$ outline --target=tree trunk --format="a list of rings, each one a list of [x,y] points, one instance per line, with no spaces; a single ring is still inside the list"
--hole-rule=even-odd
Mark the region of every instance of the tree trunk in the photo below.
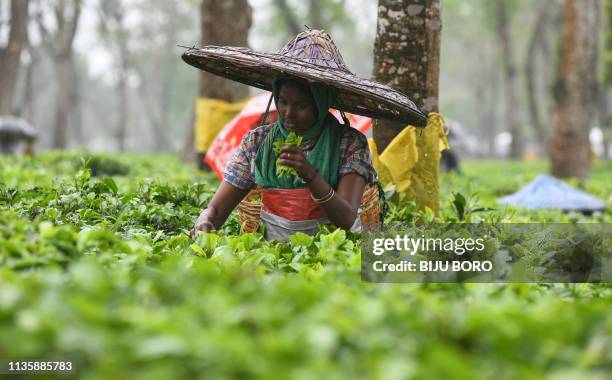
[[[0,49],[0,114],[11,114],[12,110],[15,93],[16,81],[20,63],[21,52],[27,38],[28,0],[11,0],[11,14],[9,35],[7,45]]]
[[[126,27],[125,22],[125,9],[120,0],[106,0],[99,4],[98,11],[100,19],[100,32],[107,42],[110,48],[115,53],[114,61],[114,65],[118,78],[116,86],[118,113],[114,133],[118,151],[125,151],[126,147],[127,130],[127,126],[129,122],[129,109],[130,109],[127,79],[132,60],[127,45],[129,32]]]
[[[599,14],[601,2],[597,0],[586,1],[574,0],[566,0],[564,10],[564,21],[554,98],[555,102],[552,117],[552,128],[549,149],[552,175],[563,178],[570,177],[586,178],[591,161],[591,151],[589,141],[589,131],[591,124],[594,99],[593,87],[594,89],[597,49],[597,42],[599,34]]]
[[[121,69],[119,73],[118,89],[117,89],[119,97],[119,106],[116,130],[117,149],[122,152],[126,150],[126,141],[127,129],[129,106],[129,101],[127,81],[127,70]]]
[[[70,98],[74,96],[74,71],[73,44],[80,18],[82,0],[73,0],[69,2],[61,1],[55,2],[51,5],[44,3],[43,4],[50,7],[47,11],[52,12],[54,16],[55,30],[51,33],[43,18],[37,19],[40,34],[42,38],[41,44],[47,48],[53,58],[54,66],[56,90],[55,111],[53,126],[52,148],[63,149],[68,146],[68,122],[74,105]]]
[[[42,50],[40,45],[32,46],[31,42],[27,41],[25,49],[29,57],[26,67],[24,69],[25,73],[24,77],[24,85],[21,116],[27,120],[33,121],[36,110],[37,97],[42,91],[42,89],[48,85],[47,81],[40,83],[35,82],[36,71],[40,66],[42,59]]]
[[[505,117],[508,128],[512,136],[512,140],[510,150],[510,158],[516,159],[522,157],[523,143],[523,139],[521,126],[518,119],[518,114],[516,110],[518,109],[517,86],[517,71],[514,62],[512,41],[510,31],[508,12],[506,5],[505,0],[497,0],[496,4],[497,32],[502,49],[502,59],[504,68],[505,82]]]
[[[36,94],[34,83],[35,68],[38,66],[39,62],[38,52],[35,52],[36,48],[29,46],[28,49],[30,57],[30,60],[26,68],[25,82],[24,87],[24,101],[23,99],[24,106],[23,117],[27,120],[32,120],[35,110],[34,111]]]
[[[22,82],[21,86],[16,87],[21,87],[21,91],[16,91],[17,93],[13,102],[12,114],[16,116],[27,120],[31,120],[31,103],[32,93],[31,89],[32,85],[34,70],[33,71],[34,64],[32,54],[33,49],[31,48],[27,37],[22,50],[22,59],[23,57],[23,52],[27,52],[27,60],[26,60],[20,64],[20,72],[18,75],[22,77],[16,81],[18,82]],[[0,21],[2,17],[2,15],[0,11]],[[0,30],[2,27],[0,24]]]
[[[171,147],[167,127],[169,123],[168,119],[170,112],[172,98],[172,94],[175,89],[175,82],[176,64],[179,60],[175,60],[172,64],[168,66],[169,74],[162,79],[162,90],[159,106],[159,111],[157,121],[155,125],[156,126],[155,141],[155,148],[157,152],[162,151],[166,151]],[[167,46],[166,49],[171,49],[171,46]],[[177,33],[173,29],[172,34]],[[173,38],[168,41],[173,41],[176,39]]]
[[[181,158],[183,162],[187,162],[191,163],[195,162],[196,157],[194,147],[195,133],[194,129],[195,121],[195,106],[193,106],[191,111],[191,115],[188,122],[187,128],[185,128],[184,140],[181,149]]]
[[[610,107],[610,102],[612,102],[612,0],[605,0],[605,10],[607,23],[605,48],[603,56],[604,58],[604,71],[605,75],[601,86],[600,95],[600,113],[599,111],[600,122],[603,134],[603,154],[606,159],[610,159],[610,144],[612,141],[612,107]]]
[[[117,88],[119,102],[118,119],[117,118],[116,135],[117,146],[120,152],[126,151],[126,143],[129,119],[130,100],[129,95],[128,78],[131,60],[130,58],[126,40],[128,31],[125,28],[122,13],[117,13],[115,17],[117,24],[119,28],[116,42],[118,46],[118,74],[119,78]]]
[[[68,144],[68,121],[71,108],[70,95],[72,91],[72,69],[69,55],[57,56],[54,61],[55,67],[55,78],[57,85],[55,95],[55,111],[53,127],[53,132],[52,147],[56,149],[65,149]]]
[[[229,0],[225,1],[213,0],[202,0],[201,7],[201,37],[203,45],[215,45],[248,46],[248,33],[252,23],[252,10],[246,0]],[[210,98],[224,100],[228,102],[237,102],[247,97],[249,93],[247,86],[209,73],[201,72],[200,79],[199,97],[204,98]],[[196,152],[194,147],[194,155],[197,154],[198,163],[202,169],[211,169],[202,163],[204,152]],[[284,1],[278,1],[286,5]]]
[[[607,160],[611,159],[610,149],[610,145],[612,142],[612,130],[608,127],[609,128],[602,129],[603,136],[602,144],[603,142],[603,158]]]
[[[81,81],[76,63],[74,58],[71,54],[70,64],[71,72],[71,84],[69,89],[70,105],[71,125],[74,132],[76,142],[81,147],[86,145],[85,131],[83,130],[84,126],[81,119],[83,119],[82,114]]]
[[[409,96],[424,113],[437,112],[438,106],[439,55],[441,25],[440,16],[440,4],[438,0],[401,1],[379,0],[378,12],[377,35],[375,40],[373,77],[376,81],[387,84]],[[383,152],[390,142],[404,127],[401,123],[375,120],[374,136],[379,152]]]
[[[498,72],[494,69],[495,65],[490,62],[485,63],[485,57],[481,49],[478,59],[483,66],[479,80],[474,80],[475,86],[475,91],[476,99],[482,100],[482,107],[478,114],[479,131],[481,132],[484,139],[483,142],[486,142],[486,149],[484,148],[478,153],[491,157],[495,157],[495,139],[497,131],[495,119],[497,112],[498,96]]]
[[[248,34],[252,21],[252,12],[247,0],[229,0],[225,1],[213,0],[203,0],[201,6],[201,37],[203,45],[211,45],[248,46]],[[200,79],[200,96],[206,98],[212,98],[235,102],[243,99],[248,96],[248,86],[211,74],[202,72]]]
[[[379,0],[378,7],[377,35],[375,40],[373,77],[376,81],[387,84],[409,96],[424,113],[438,112],[438,91],[441,26],[441,6],[439,0]],[[414,170],[410,192],[415,196],[418,208],[428,207],[437,212],[439,194],[438,171],[438,161],[432,158],[439,156],[437,135],[439,131],[430,131],[426,128],[417,132],[417,145],[419,153],[419,159]],[[374,120],[373,136],[379,151],[383,152],[392,140],[405,126],[399,123],[379,120]],[[415,176],[423,180],[414,180]]]
[[[538,6],[536,18],[529,42],[527,55],[525,63],[526,85],[529,112],[532,126],[537,138],[539,145],[545,145],[547,134],[546,128],[540,116],[541,112],[541,105],[539,101],[536,70],[536,55],[538,51],[542,50],[542,45],[545,39],[544,29],[548,13],[547,4],[541,1]]]
[[[599,122],[602,133],[602,144],[603,150],[602,155],[604,159],[610,159],[610,140],[612,129],[612,110],[610,106],[612,99],[609,93],[611,91],[604,84],[600,84],[598,94],[598,108]]]

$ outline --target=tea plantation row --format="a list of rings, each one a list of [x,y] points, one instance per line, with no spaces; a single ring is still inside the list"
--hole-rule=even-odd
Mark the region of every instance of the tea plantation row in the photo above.
[[[488,379],[582,379],[607,379],[612,371],[612,287],[607,284],[538,285],[454,284],[366,284],[360,278],[360,237],[337,230],[322,230],[315,238],[296,234],[288,244],[269,243],[257,234],[240,234],[235,214],[220,233],[190,238],[187,233],[202,207],[207,203],[218,183],[211,176],[201,174],[167,156],[92,156],[83,161],[79,153],[50,153],[31,159],[0,158],[0,359],[63,359],[75,362],[75,377],[87,379],[247,378]],[[483,207],[495,207],[494,197],[517,189],[541,169],[537,164],[474,164],[465,168],[468,175],[443,177],[441,221],[610,221],[610,211],[589,216],[556,212],[534,213],[518,210],[474,211]],[[585,188],[608,200],[612,189],[604,179],[610,172],[610,165],[598,165]],[[411,221],[417,217],[434,219],[433,214],[418,215],[409,201],[403,207],[392,206],[386,221]],[[462,214],[452,202],[459,192],[466,201]],[[490,179],[502,170],[517,174]]]

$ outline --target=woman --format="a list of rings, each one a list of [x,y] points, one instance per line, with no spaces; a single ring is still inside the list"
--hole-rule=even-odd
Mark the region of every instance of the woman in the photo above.
[[[231,212],[256,184],[262,188],[261,221],[266,228],[265,238],[283,241],[293,232],[317,233],[319,223],[330,223],[345,229],[359,228],[358,207],[366,184],[374,183],[376,175],[372,166],[366,139],[360,132],[349,127],[347,119],[342,126],[328,111],[329,107],[374,118],[386,119],[416,126],[426,126],[427,118],[408,97],[385,85],[355,76],[346,66],[337,48],[328,34],[320,30],[308,30],[299,34],[276,54],[254,52],[246,48],[210,46],[188,49],[182,57],[185,62],[208,72],[263,89],[272,91],[279,116],[277,123],[260,127],[246,135],[240,147],[224,172],[224,179],[210,203],[197,220],[192,232],[209,231],[220,228]],[[303,146],[282,146],[278,158],[274,152],[274,143],[286,139],[291,131],[303,137]],[[279,163],[295,170],[296,176],[280,177],[276,175],[277,158]]]
[[[193,231],[209,231],[219,228],[225,221],[233,209],[255,185],[263,187],[261,221],[265,228],[266,238],[284,241],[290,234],[298,231],[311,234],[317,233],[319,223],[331,223],[347,230],[355,227],[361,198],[365,185],[374,183],[376,174],[372,166],[366,139],[359,131],[339,123],[327,110],[335,100],[338,91],[329,86],[292,79],[276,78],[273,82],[273,95],[279,115],[277,123],[260,127],[252,131],[244,138],[240,147],[224,172],[224,180],[210,203],[197,220]],[[297,173],[297,177],[279,178],[276,174],[276,156],[273,150],[274,141],[285,138],[290,131],[303,137],[303,148],[287,145],[282,147],[278,159],[280,164],[293,168]]]

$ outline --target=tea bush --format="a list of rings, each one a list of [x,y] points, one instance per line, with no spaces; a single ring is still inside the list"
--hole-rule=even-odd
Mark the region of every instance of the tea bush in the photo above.
[[[93,176],[91,154],[79,153],[48,153],[32,159],[0,158],[0,359],[73,359],[78,379],[246,378],[483,379],[549,378],[608,379],[612,369],[612,290],[609,284],[373,284],[360,281],[360,236],[325,227],[315,237],[295,234],[288,243],[267,242],[258,234],[240,234],[235,214],[218,234],[201,234],[194,240],[187,234],[202,207],[208,202],[218,184],[210,174],[202,174],[168,156],[106,156]],[[495,198],[518,189],[543,169],[543,163],[466,163],[464,176],[449,175],[442,178],[441,214],[419,213],[411,202],[392,207],[386,222],[407,222],[422,218],[440,221],[581,221],[610,222],[610,211],[589,216],[558,212],[533,212],[496,206]],[[592,177],[581,186],[611,203],[610,163],[595,165]]]

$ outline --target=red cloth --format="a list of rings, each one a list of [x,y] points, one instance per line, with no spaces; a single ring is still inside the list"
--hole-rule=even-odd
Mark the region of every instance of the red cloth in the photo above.
[[[267,212],[284,218],[293,221],[315,220],[322,219],[326,217],[324,210],[311,198],[311,193],[309,189],[263,189],[262,194],[262,209]]]

